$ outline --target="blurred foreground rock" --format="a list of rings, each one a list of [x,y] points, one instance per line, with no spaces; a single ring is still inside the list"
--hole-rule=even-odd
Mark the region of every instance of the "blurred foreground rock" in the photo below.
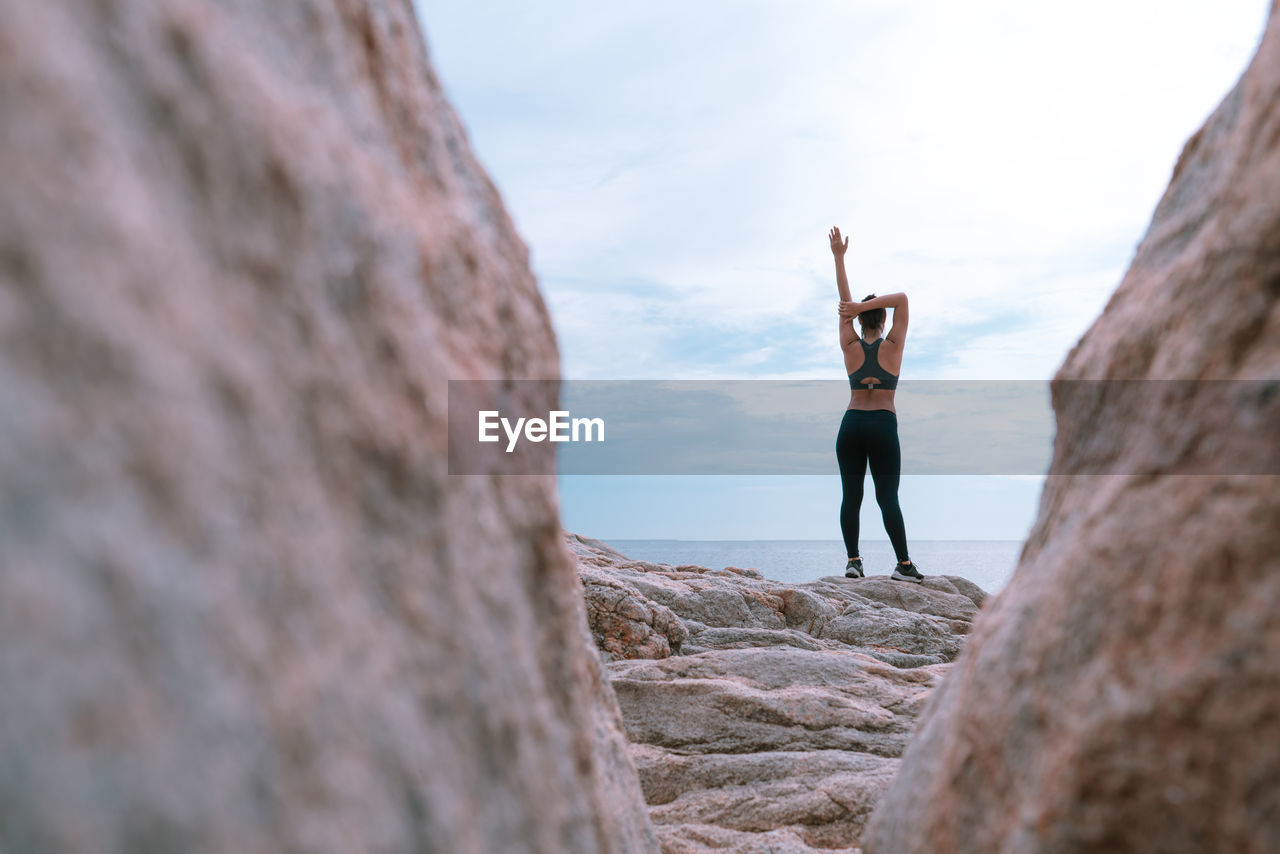
[[[896,780],[868,828],[866,851],[882,854],[921,852],[1280,852],[1280,169],[1280,6],[1276,2],[1258,54],[1236,87],[1187,144],[1130,269],[1103,313],[1070,354],[1053,383],[1058,429],[1053,470],[1020,566],[999,599],[978,620],[965,655],[928,706]]]
[[[919,586],[876,576],[860,579],[829,577],[796,586],[765,579],[757,570],[664,565],[632,560],[599,541],[568,533],[585,589],[589,619],[597,645],[606,656],[644,792],[665,853],[679,854],[717,850],[736,852],[854,850],[868,815],[892,778],[922,702],[950,667],[987,595],[966,579],[935,575]]]
[[[631,852],[657,849],[612,694],[587,634],[580,588],[559,532],[553,477],[450,477],[446,457],[447,378],[558,377],[558,352],[523,246],[431,71],[411,3],[394,0],[108,2],[104,0],[0,0],[0,396],[0,850],[7,852],[270,852]]]

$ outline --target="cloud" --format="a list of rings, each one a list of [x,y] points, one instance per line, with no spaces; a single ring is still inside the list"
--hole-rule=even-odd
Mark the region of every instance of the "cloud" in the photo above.
[[[1239,73],[1261,29],[1263,0],[1215,4],[1083,1],[1067,10],[998,0],[966,5],[937,1],[917,4],[812,2],[589,4],[577,2],[420,4],[441,74],[528,240],[557,320],[568,375],[771,376],[817,369],[816,355],[803,345],[781,346],[757,359],[771,328],[815,340],[826,337],[834,291],[824,230],[837,222],[853,235],[849,264],[856,291],[908,290],[913,298],[913,339],[927,352],[955,344],[955,326],[989,324],[991,332],[966,336],[955,356],[919,366],[946,375],[960,366],[988,372],[1014,352],[1049,373],[1115,286],[1183,143]],[[664,357],[673,336],[686,340],[696,328],[703,337],[726,336],[723,346],[685,347],[686,363]],[[1065,289],[1061,271],[1079,257],[1107,262]],[[626,347],[608,348],[619,312],[631,319]],[[1023,330],[1000,328],[994,320],[1021,306]],[[631,287],[637,280],[656,283],[649,293]]]
[[[834,224],[852,236],[848,267],[855,296],[904,290],[911,295],[911,332],[903,371],[906,379],[1047,380],[1117,286],[1183,145],[1231,86],[1251,56],[1266,17],[1267,0],[1085,0],[1066,6],[995,0],[970,2],[873,0],[594,3],[571,0],[417,3],[438,72],[527,242],[557,329],[566,375],[572,379],[841,379],[843,371],[834,328],[835,280],[824,234]],[[1026,498],[1028,483],[990,480],[973,493],[1004,508]],[[764,530],[761,503],[727,502],[741,517],[723,530]],[[953,486],[924,491],[941,521],[958,494]],[[969,529],[982,536],[982,513]]]

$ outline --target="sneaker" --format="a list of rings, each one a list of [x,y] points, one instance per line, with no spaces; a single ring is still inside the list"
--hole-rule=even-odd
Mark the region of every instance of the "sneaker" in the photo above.
[[[900,563],[896,565],[891,577],[894,580],[922,583],[925,577],[918,570],[917,566],[913,562],[905,565]]]
[[[850,558],[845,571],[845,576],[851,578],[861,578],[865,577],[863,569],[861,558]]]

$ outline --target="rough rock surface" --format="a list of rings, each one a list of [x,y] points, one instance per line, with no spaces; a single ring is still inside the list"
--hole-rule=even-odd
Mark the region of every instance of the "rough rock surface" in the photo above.
[[[1102,315],[1070,354],[1054,382],[1058,432],[1054,466],[1065,476],[1049,478],[1023,559],[1008,587],[977,622],[965,653],[928,705],[892,789],[878,808],[865,839],[868,852],[1280,852],[1280,477],[1280,438],[1280,20],[1280,4],[1273,3],[1262,45],[1240,82],[1187,145],[1131,267]],[[1172,382],[1137,406],[1116,383],[1096,383],[1081,395],[1078,380],[1248,380],[1252,382]],[[1109,476],[1072,477],[1105,466]]]
[[[951,664],[986,596],[977,586],[959,577],[933,576],[921,587],[881,576],[853,580],[835,576],[796,586],[773,581],[750,569],[669,566],[631,560],[602,542],[571,534],[566,538],[577,557],[596,643],[606,656],[650,812],[665,852],[800,852],[855,849],[869,813],[891,780],[921,704]]]
[[[449,477],[446,456],[446,378],[556,377],[559,357],[524,247],[440,90],[409,2],[378,0],[108,2],[104,0],[0,0],[0,363],[0,850],[11,852],[494,852],[637,851],[657,849],[611,691],[587,632],[580,588],[559,531],[553,478]]]

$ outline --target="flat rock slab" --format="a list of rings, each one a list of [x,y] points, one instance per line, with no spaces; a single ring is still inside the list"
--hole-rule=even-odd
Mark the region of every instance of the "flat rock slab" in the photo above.
[[[845,850],[844,843],[856,837],[871,810],[895,774],[899,760],[843,750],[770,751],[733,755],[715,754],[684,756],[646,745],[636,745],[633,754],[665,850],[699,850],[697,839],[708,835],[735,850],[793,850]],[[708,828],[730,832],[726,835],[710,834]]]
[[[789,646],[757,649],[716,650],[653,661],[638,660],[612,663],[609,667],[628,735],[633,742],[657,745],[684,753],[739,753],[766,750],[855,750],[883,756],[900,756],[923,695],[937,683],[947,664],[901,670],[865,654],[846,650],[804,650]]]
[[[593,637],[605,658],[650,813],[664,852],[769,852],[856,851],[865,821],[891,782],[921,706],[952,665],[988,595],[963,577],[935,576],[918,585],[877,577],[853,579],[833,575],[795,586],[767,579],[755,569],[664,565],[632,560],[601,542],[570,534],[565,538],[578,559]]]

